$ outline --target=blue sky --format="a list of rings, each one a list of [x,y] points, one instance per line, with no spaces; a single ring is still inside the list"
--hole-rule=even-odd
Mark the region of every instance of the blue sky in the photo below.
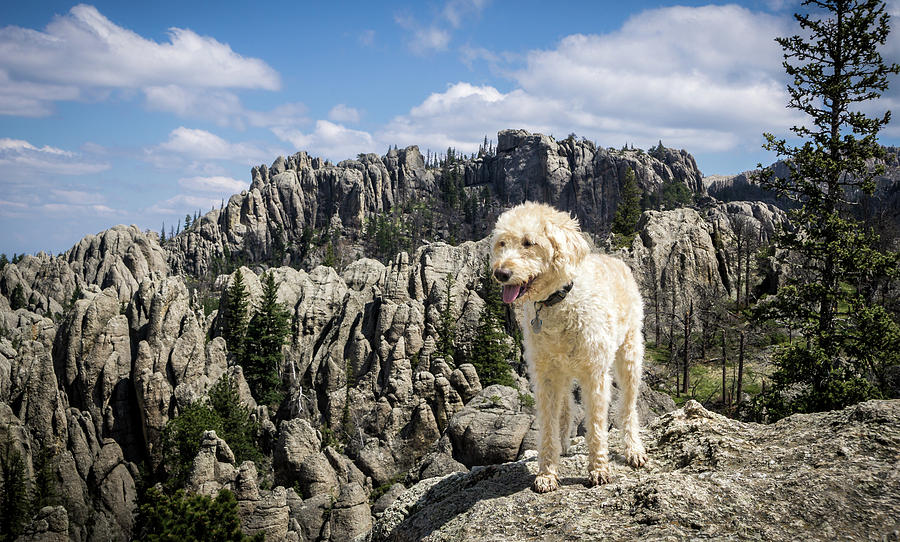
[[[772,38],[794,32],[790,15],[797,3],[777,0],[754,2],[567,2],[450,0],[420,3],[338,2],[59,2],[2,2],[0,13],[0,252],[65,251],[84,236],[120,223],[158,230],[248,187],[250,167],[302,150],[337,161],[365,152],[385,153],[389,145],[419,145],[421,150],[444,151],[450,145],[468,153],[503,128],[525,128],[561,138],[572,132],[608,147],[665,145],[691,151],[704,174],[737,173],[774,158],[760,149],[763,131],[784,135],[799,118],[787,109],[780,50]],[[884,48],[887,59],[900,59],[900,31]],[[900,128],[885,129],[882,142],[897,144]],[[889,92],[878,106],[892,109],[900,90]]]

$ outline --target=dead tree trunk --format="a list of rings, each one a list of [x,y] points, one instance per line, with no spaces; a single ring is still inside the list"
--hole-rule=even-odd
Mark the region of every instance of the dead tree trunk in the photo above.
[[[675,332],[674,328],[675,322],[675,291],[673,287],[672,291],[671,300],[670,325],[669,342],[669,346],[668,346],[670,353],[674,354],[674,338]]]
[[[685,312],[684,325],[684,349],[683,364],[682,387],[682,392],[687,394],[689,390],[690,380],[689,370],[690,368],[689,353],[690,337],[690,327],[693,310],[693,300],[691,300],[689,311]]]
[[[744,345],[745,337],[743,332],[741,332],[740,337],[738,368],[737,381],[736,402],[739,406],[742,401],[742,379],[743,373],[744,351]]]
[[[749,245],[746,250],[746,259],[744,268],[745,274],[744,285],[745,289],[744,302],[747,307],[750,303],[750,285],[751,263],[751,258],[752,254]]]
[[[726,331],[723,327],[722,332],[722,399],[723,407],[728,405],[727,397],[726,374],[727,355],[726,346]]]
[[[659,287],[657,286],[654,277],[654,290],[653,294],[654,298],[655,318],[655,339],[654,346],[657,347],[659,346],[660,333],[660,314],[659,291]]]
[[[736,266],[737,266],[735,278],[736,278],[736,296],[735,303],[738,310],[741,306],[742,280],[743,242],[742,234],[739,230],[735,232],[736,242]]]
[[[707,360],[707,323],[705,318],[701,318],[702,322],[701,327],[701,338],[700,342],[701,350],[701,355],[700,357],[701,361],[705,363]]]

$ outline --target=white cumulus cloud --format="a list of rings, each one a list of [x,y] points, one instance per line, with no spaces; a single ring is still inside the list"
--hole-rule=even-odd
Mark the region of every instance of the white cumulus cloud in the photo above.
[[[25,140],[6,138],[0,138],[0,184],[6,181],[27,179],[40,174],[73,175],[82,175],[98,173],[110,168],[109,163],[90,161],[78,153],[46,145],[39,147]]]
[[[668,146],[685,148],[695,152],[722,152],[742,146],[758,149],[763,131],[784,131],[798,120],[797,114],[785,108],[788,98],[784,88],[781,50],[773,37],[793,34],[791,18],[756,12],[734,5],[697,7],[669,7],[640,12],[627,20],[619,30],[605,34],[578,34],[564,37],[552,48],[530,51],[517,68],[505,70],[514,87],[506,92],[492,86],[459,82],[431,95],[407,113],[394,118],[375,136],[381,143],[405,145],[416,143],[436,150],[452,146],[467,153],[475,150],[485,135],[492,136],[501,128],[519,127],[563,137],[572,131],[606,146],[618,146],[627,142],[646,148],[661,139]],[[511,56],[480,49],[463,50],[469,62],[484,60],[493,63]]]
[[[211,176],[207,177],[197,176],[196,177],[182,178],[178,180],[179,186],[188,190],[200,192],[208,192],[228,194],[238,193],[248,188],[248,183],[228,177],[222,176]]]
[[[39,146],[23,139],[0,138],[0,189],[2,189],[4,201],[0,202],[0,217],[32,218],[45,212],[62,217],[66,211],[75,216],[111,215],[118,213],[105,205],[106,197],[96,190],[85,189],[82,185],[68,185],[70,179],[85,175],[90,181],[97,174],[110,169],[110,164],[94,160],[78,152],[47,145]]]
[[[410,43],[410,47],[415,53],[422,54],[432,51],[446,51],[451,37],[449,32],[435,26],[430,26],[425,28],[418,28],[414,30],[413,37]]]
[[[302,103],[287,103],[268,111],[256,111],[246,109],[237,95],[231,91],[219,89],[200,89],[175,85],[147,87],[143,89],[148,109],[170,112],[182,117],[197,118],[211,121],[220,126],[227,126],[243,129],[248,126],[257,127],[287,126],[307,122],[305,115],[307,109]]]
[[[173,85],[198,89],[251,88],[277,90],[281,87],[280,75],[262,60],[242,56],[214,38],[199,35],[189,29],[170,28],[167,42],[157,42],[113,23],[93,6],[78,4],[65,15],[57,16],[41,31],[14,26],[0,27],[0,113],[38,116],[50,114],[53,101],[97,98],[112,89],[140,89]]]
[[[395,23],[408,32],[407,45],[411,52],[417,55],[426,55],[436,52],[442,52],[448,50],[452,37],[453,32],[461,28],[467,18],[478,17],[490,0],[448,0],[433,18],[430,24],[422,24],[414,16],[407,12],[399,13],[394,17]]]
[[[91,192],[83,190],[69,189],[52,189],[50,192],[53,197],[62,202],[75,205],[93,205],[105,203],[106,199],[104,195],[96,192]]]
[[[407,14],[400,14],[395,16],[394,20],[398,25],[409,33],[407,44],[411,52],[417,55],[425,55],[435,52],[446,51],[451,39],[451,33],[446,29],[434,24],[428,25],[422,25],[413,17]]]
[[[147,158],[153,160],[161,156],[163,160],[174,155],[199,161],[210,160],[226,160],[234,162],[259,163],[270,159],[274,151],[262,148],[255,144],[246,142],[230,142],[221,137],[206,130],[189,128],[182,126],[171,131],[168,140],[152,148],[146,150]]]
[[[529,53],[525,67],[513,75],[520,86],[532,95],[563,96],[573,105],[589,113],[614,113],[621,117],[664,126],[709,127],[722,128],[782,120],[786,101],[781,68],[781,50],[773,38],[789,31],[786,19],[755,13],[735,5],[692,8],[676,7],[647,11],[630,18],[619,31],[608,35],[574,35],[565,37],[555,49]]]
[[[192,213],[199,209],[202,214],[213,208],[218,208],[222,201],[220,197],[216,197],[204,195],[179,194],[157,203],[147,208],[146,212],[154,214],[165,215],[174,215],[181,217],[186,213]]]
[[[359,122],[361,115],[358,109],[342,104],[337,104],[329,111],[328,116],[329,119],[335,122],[355,123]]]
[[[230,177],[222,176],[196,176],[178,179],[178,186],[182,189],[180,193],[157,202],[146,209],[146,213],[161,215],[174,215],[180,218],[186,213],[193,213],[198,210],[203,214],[212,208],[217,208],[232,195],[248,188],[249,184]]]
[[[489,3],[488,0],[450,0],[444,6],[441,12],[443,16],[450,24],[453,28],[457,28],[461,27],[466,17],[471,16],[477,16],[486,6]]]
[[[313,131],[308,133],[292,128],[273,128],[272,130],[279,138],[290,143],[298,150],[305,150],[311,153],[334,161],[338,161],[355,156],[360,153],[376,151],[376,146],[373,136],[367,132],[348,128],[342,125],[323,120],[318,120]]]

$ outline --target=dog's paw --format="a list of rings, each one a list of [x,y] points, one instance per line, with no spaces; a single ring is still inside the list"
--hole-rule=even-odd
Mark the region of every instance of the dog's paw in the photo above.
[[[599,468],[590,470],[588,477],[588,485],[591,487],[609,483],[610,479],[609,467],[605,465]]]
[[[645,465],[649,459],[647,454],[643,447],[631,448],[626,450],[625,457],[628,464],[635,468],[639,468]]]
[[[535,479],[533,485],[533,490],[538,493],[546,493],[557,490],[559,486],[559,481],[557,476],[553,474],[538,474]]]

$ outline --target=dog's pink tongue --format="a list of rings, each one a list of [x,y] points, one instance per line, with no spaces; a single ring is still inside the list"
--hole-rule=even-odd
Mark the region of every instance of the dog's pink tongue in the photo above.
[[[521,287],[520,285],[507,285],[502,287],[502,298],[505,303],[511,303],[518,297]]]

